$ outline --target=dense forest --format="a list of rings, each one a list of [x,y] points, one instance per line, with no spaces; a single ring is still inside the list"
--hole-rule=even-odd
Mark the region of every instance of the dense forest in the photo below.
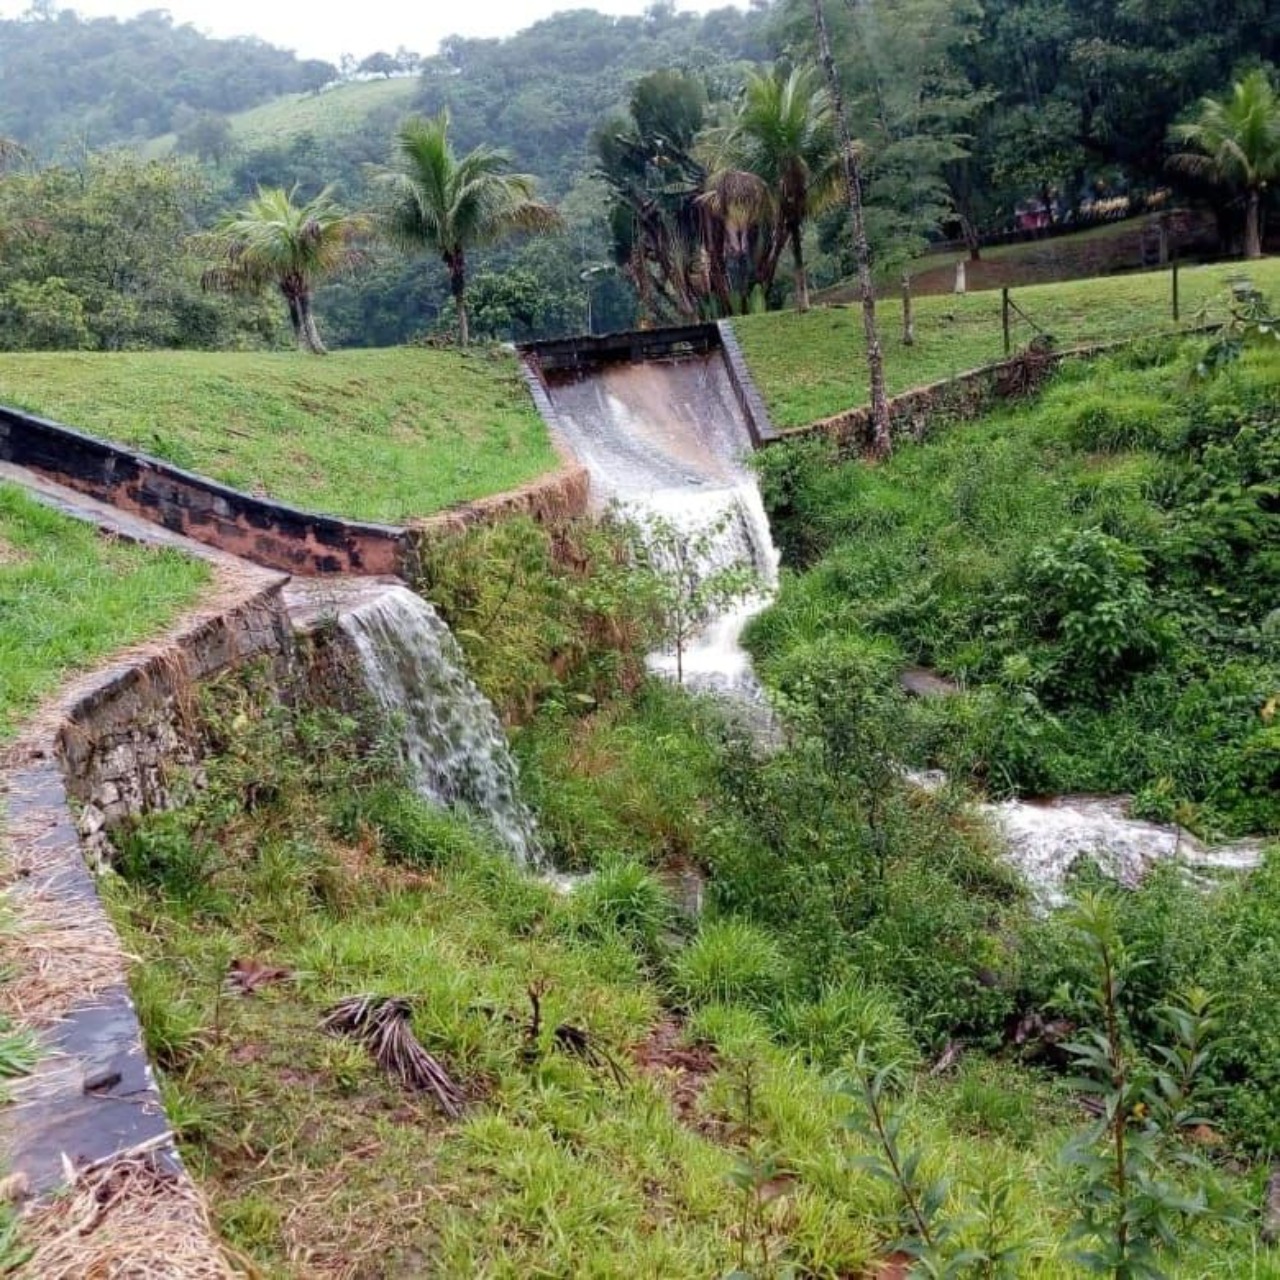
[[[67,144],[98,146],[143,139],[181,128],[200,112],[233,113],[278,95],[315,89],[336,77],[338,69],[322,61],[301,61],[293,54],[256,39],[218,40],[202,34],[190,25],[177,25],[164,9],[150,10],[132,19],[82,18],[69,9],[57,10],[50,0],[37,1],[23,18],[0,21],[0,134],[15,138],[37,153],[48,154]]]
[[[481,337],[518,338],[784,304],[805,287],[833,284],[853,267],[844,216],[815,180],[813,198],[791,210],[787,237],[736,224],[742,206],[710,191],[735,146],[740,167],[747,100],[815,62],[811,7],[799,0],[693,15],[656,2],[640,17],[613,18],[585,9],[560,13],[504,40],[448,38],[432,56],[379,53],[336,69],[251,40],[213,40],[155,10],[131,20],[85,19],[43,3],[0,27],[0,133],[26,149],[0,179],[0,288],[11,304],[5,341],[89,347],[183,343],[238,345],[261,341],[260,315],[229,319],[231,302],[197,304],[201,263],[135,259],[129,273],[154,310],[161,295],[181,299],[169,319],[126,332],[83,322],[106,268],[73,236],[38,245],[31,229],[67,223],[66,190],[107,205],[136,179],[172,193],[155,228],[137,227],[136,239],[160,246],[174,231],[195,234],[266,187],[330,197],[352,211],[370,206],[369,169],[390,159],[396,128],[407,112],[450,115],[450,143],[459,156],[480,145],[501,148],[561,215],[555,233],[478,246],[468,265],[472,328]],[[1171,196],[1213,210],[1222,252],[1240,250],[1248,205],[1239,181],[1209,165],[1172,169],[1170,132],[1205,95],[1226,93],[1235,79],[1280,61],[1280,14],[1265,0],[1202,3],[1162,0],[1119,6],[1086,0],[873,0],[830,10],[834,50],[863,169],[871,251],[884,280],[933,241],[963,239],[977,256],[984,242],[1029,224],[1045,236],[1105,217],[1165,208]],[[316,302],[335,345],[380,345],[452,330],[456,310],[438,260],[371,249],[356,272],[326,284]],[[414,73],[403,97],[359,98],[353,79]],[[141,145],[152,172],[88,149]],[[823,91],[812,75],[790,87],[812,106]],[[1264,176],[1254,184],[1261,223],[1275,195]],[[256,106],[260,117],[251,131],[241,113]]]

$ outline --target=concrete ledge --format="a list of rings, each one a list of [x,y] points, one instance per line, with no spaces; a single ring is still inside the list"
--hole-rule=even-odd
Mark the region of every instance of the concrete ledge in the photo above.
[[[374,574],[398,572],[408,550],[404,529],[312,513],[243,493],[150,456],[15,409],[0,406],[0,459],[26,468],[190,538],[267,567],[297,574],[359,573]]]
[[[723,355],[730,382],[756,448],[760,448],[776,439],[778,434],[771,421],[765,404],[755,385],[730,321],[722,320],[717,323]]]
[[[585,371],[610,363],[636,362],[701,354],[718,349],[721,344],[721,332],[715,324],[706,323],[644,330],[637,330],[599,336],[589,335],[519,344],[517,350],[523,358],[533,360],[540,373]]]

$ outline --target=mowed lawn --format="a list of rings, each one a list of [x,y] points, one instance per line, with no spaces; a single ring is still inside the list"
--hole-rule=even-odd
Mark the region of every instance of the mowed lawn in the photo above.
[[[393,524],[519,485],[559,465],[549,437],[521,381],[514,357],[503,352],[398,348],[336,352],[322,359],[293,352],[243,353],[178,352],[0,355],[0,401],[145,451],[238,488],[312,510]]]
[[[867,402],[867,381],[861,307],[852,305],[816,309],[804,315],[782,312],[734,319],[734,327],[752,373],[776,425],[783,428],[800,426]],[[902,345],[902,306],[898,300],[881,300],[877,310],[890,394],[957,374],[1003,357],[1000,291],[918,298],[915,303],[915,346]],[[1170,274],[1168,270],[1134,275],[1105,277],[1012,290],[1013,302],[1062,347],[1172,330]],[[1230,299],[1229,282],[1244,275],[1269,296],[1280,299],[1280,257],[1249,264],[1236,263],[1184,269],[1180,273],[1180,314],[1182,326],[1225,319]],[[1015,313],[1012,334],[1015,349],[1026,345],[1038,332]]]
[[[0,743],[12,736],[25,716],[65,678],[128,645],[160,631],[195,600],[210,573],[208,566],[172,550],[141,547],[102,535],[91,526],[55,512],[35,501],[16,485],[0,484]]]

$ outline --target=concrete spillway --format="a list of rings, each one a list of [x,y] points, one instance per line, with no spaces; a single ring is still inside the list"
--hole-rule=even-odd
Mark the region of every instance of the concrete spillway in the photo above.
[[[616,363],[549,377],[548,390],[560,429],[577,458],[588,467],[598,502],[615,504],[643,530],[660,520],[695,539],[704,530],[716,531],[699,567],[707,574],[736,566],[752,569],[758,586],[750,595],[709,618],[680,656],[684,681],[694,687],[749,695],[757,691],[740,635],[749,618],[766,606],[776,585],[778,559],[755,477],[746,460],[752,449],[750,434],[719,351],[677,359],[637,363]],[[675,653],[666,651],[652,656],[652,668],[666,674],[675,674]]]

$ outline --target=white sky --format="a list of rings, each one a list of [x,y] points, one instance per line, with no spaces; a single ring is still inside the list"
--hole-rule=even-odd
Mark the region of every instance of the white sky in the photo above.
[[[361,57],[381,49],[390,52],[402,45],[425,55],[434,53],[443,36],[487,37],[509,35],[554,12],[574,8],[591,8],[612,14],[640,14],[649,0],[415,0],[228,0],[70,0],[58,8],[71,8],[85,16],[130,16],[148,9],[167,9],[176,23],[189,23],[210,34],[223,37],[253,35],[308,57],[321,57],[335,62],[344,51]],[[704,11],[729,4],[734,0],[676,0],[677,8]],[[29,8],[29,0],[0,0],[0,16],[13,18]]]

